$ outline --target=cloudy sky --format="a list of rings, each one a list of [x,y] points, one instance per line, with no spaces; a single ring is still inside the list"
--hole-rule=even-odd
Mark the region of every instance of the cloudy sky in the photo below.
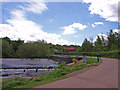
[[[33,0],[32,1],[34,2],[2,2],[2,12],[0,13],[2,16],[2,24],[0,24],[0,37],[4,37],[7,36],[11,39],[14,40],[21,39],[27,41],[35,41],[44,39],[45,40],[49,43],[58,44],[62,44],[60,45],[67,44],[67,45],[74,44],[81,45],[85,38],[91,38],[95,39],[97,35],[102,35],[106,37],[111,28],[112,29],[117,32],[118,26],[118,0],[81,0],[81,2],[37,2]]]

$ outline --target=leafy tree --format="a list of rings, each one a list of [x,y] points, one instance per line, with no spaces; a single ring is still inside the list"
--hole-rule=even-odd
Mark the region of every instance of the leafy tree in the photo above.
[[[17,40],[11,42],[11,43],[13,47],[14,52],[16,52],[18,48],[18,46],[22,45],[24,42],[24,41],[19,39]]]
[[[103,38],[101,38],[103,46],[107,46],[107,42],[104,38],[104,36],[100,36]]]
[[[98,36],[97,35],[97,39],[95,43],[95,51],[102,51],[103,49],[103,44],[101,38]]]
[[[7,37],[2,38],[2,39],[7,41],[7,42],[11,43],[11,42],[10,38],[6,36]]]
[[[11,57],[13,53],[13,48],[11,44],[8,43],[10,42],[6,41],[8,40],[2,39],[2,57]]]
[[[78,52],[82,52],[82,48],[81,45],[78,49]]]
[[[108,41],[106,40],[105,39],[103,35],[102,37],[101,41],[102,39],[103,51],[107,51],[107,45]]]
[[[85,39],[82,45],[82,51],[84,51],[88,52],[92,51],[92,44],[89,42],[91,41],[89,41],[86,39]]]
[[[113,31],[111,29],[110,32],[108,36],[108,46],[107,44],[108,50],[112,50],[117,49],[118,46],[118,42],[117,33],[113,33]]]
[[[117,44],[119,51],[120,49],[120,31],[117,35],[117,40],[118,44]]]
[[[34,43],[25,43],[19,46],[18,50],[16,52],[16,56],[22,58],[42,58],[47,57],[50,53],[50,51],[48,45],[44,43],[36,42]]]
[[[2,57],[2,39],[0,37],[0,57]]]

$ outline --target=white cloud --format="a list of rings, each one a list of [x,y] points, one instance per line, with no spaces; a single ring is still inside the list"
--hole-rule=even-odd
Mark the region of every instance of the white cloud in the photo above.
[[[99,25],[99,24],[103,25],[103,22],[96,22],[93,24]]]
[[[15,36],[14,34],[13,36],[13,32],[15,34],[14,30],[15,32],[15,27],[14,29],[11,25],[7,24],[0,24],[0,36],[2,37],[6,37],[6,36],[16,39]]]
[[[44,11],[48,9],[45,3],[41,1],[32,0],[32,2],[28,2],[27,7],[23,7],[21,6],[22,9],[28,11],[35,13],[40,13],[40,14]]]
[[[63,35],[72,34],[76,33],[76,30],[74,29],[82,30],[88,27],[85,25],[83,25],[79,23],[72,23],[74,24],[67,26],[61,28],[64,29]]]
[[[102,39],[102,35],[106,41],[107,39],[107,35],[105,34],[99,34],[94,38],[93,42],[95,42],[96,41],[98,36]]]
[[[42,30],[42,26],[35,23],[35,22],[28,20],[25,18],[24,18],[23,14],[17,14],[15,13],[18,12],[20,13],[20,11],[15,11],[11,13],[13,13],[13,17],[15,17],[6,21],[10,24],[0,24],[0,36],[3,37],[7,36],[14,40],[21,39],[26,41],[24,42],[31,41],[35,41],[44,39],[45,40],[49,43],[58,44],[62,44],[60,45],[67,44],[65,45],[75,44],[70,42],[69,42],[66,40],[60,39],[61,37],[62,36],[54,33],[49,33],[45,32]]]
[[[103,22],[94,22],[96,23],[92,24],[92,27],[95,27],[97,25],[103,25]]]
[[[115,29],[114,28],[113,33],[117,32],[115,33],[120,33],[120,29]]]
[[[90,10],[90,14],[97,14],[101,16],[101,17],[106,19],[107,21],[111,21],[115,22],[118,21],[118,1],[120,0],[83,0],[84,3],[90,3],[89,10]]]
[[[64,29],[63,35],[69,34],[73,34],[77,31],[73,30],[75,29],[68,26],[63,27],[61,28]]]
[[[93,42],[95,42],[97,40],[97,36],[99,36],[101,39],[102,37],[103,36],[105,40],[109,40],[107,39],[108,35],[106,34],[99,34],[94,38]],[[116,33],[114,32],[119,33],[120,33],[120,30],[118,29],[113,29],[113,33]]]
[[[86,28],[88,26],[84,25],[83,25],[79,23],[72,23],[74,24],[70,25],[70,27],[77,28],[78,30],[82,30]]]
[[[7,36],[13,40],[15,40],[20,39],[26,41],[24,42],[31,41],[35,41],[44,39],[45,40],[49,43],[58,44],[64,45],[64,44],[68,45],[75,44],[74,42],[70,42],[66,40],[62,39],[61,40],[61,35],[60,35],[53,33],[49,33],[45,32],[42,30],[42,26],[37,24],[36,23],[25,18],[25,12],[24,10],[20,11],[22,10],[15,10],[11,12],[12,17],[9,19],[5,21],[9,24],[0,24],[0,37],[4,37]]]
[[[93,25],[92,23],[92,27],[95,27],[94,23]]]

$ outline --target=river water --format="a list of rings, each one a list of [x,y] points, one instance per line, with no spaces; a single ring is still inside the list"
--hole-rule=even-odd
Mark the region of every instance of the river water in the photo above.
[[[57,66],[56,62],[52,60],[48,59],[18,59],[9,58],[5,59],[1,59],[2,63],[1,61],[2,69],[0,69],[0,78],[12,78],[16,77],[29,78],[34,76],[38,76],[42,74],[49,73],[47,72],[51,72],[55,69],[48,69],[45,67],[53,66],[51,67]],[[30,68],[26,69],[11,69],[10,68],[11,67],[26,67],[24,68],[29,67],[44,67],[44,69],[39,69],[38,68],[37,73],[35,68],[33,69],[28,69]],[[7,68],[8,68],[10,69],[4,69]]]

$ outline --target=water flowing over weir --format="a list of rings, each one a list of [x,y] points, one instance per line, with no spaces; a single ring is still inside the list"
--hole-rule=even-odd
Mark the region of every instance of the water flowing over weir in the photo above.
[[[36,69],[36,68],[40,69],[51,68],[55,66],[57,66],[57,64],[55,64],[55,61],[48,59],[16,59],[11,58],[7,59],[2,59],[2,69]]]
[[[30,77],[39,75],[47,73],[53,71],[53,67],[58,66],[55,61],[54,61],[50,59],[24,59],[8,58],[2,58],[2,62],[1,66],[2,64],[2,69],[0,71],[0,75],[3,77],[0,77],[1,78],[10,78],[19,77],[23,77],[27,78],[27,77],[31,78]],[[37,71],[36,73],[36,69],[38,69]]]
[[[3,77],[0,77],[1,78],[11,78],[20,77],[25,78],[23,77],[28,78],[29,78],[33,76],[38,76],[42,74],[49,73],[47,72],[51,72],[55,69],[52,68],[58,66],[57,64],[59,64],[65,62],[68,64],[69,63],[73,62],[72,59],[75,58],[79,60],[83,59],[82,58],[82,56],[78,55],[52,55],[47,59],[38,59],[40,58],[32,59],[22,59],[18,58],[20,59],[16,58],[3,58],[1,59],[2,63],[2,65],[1,63],[2,69],[0,71],[0,75]]]

